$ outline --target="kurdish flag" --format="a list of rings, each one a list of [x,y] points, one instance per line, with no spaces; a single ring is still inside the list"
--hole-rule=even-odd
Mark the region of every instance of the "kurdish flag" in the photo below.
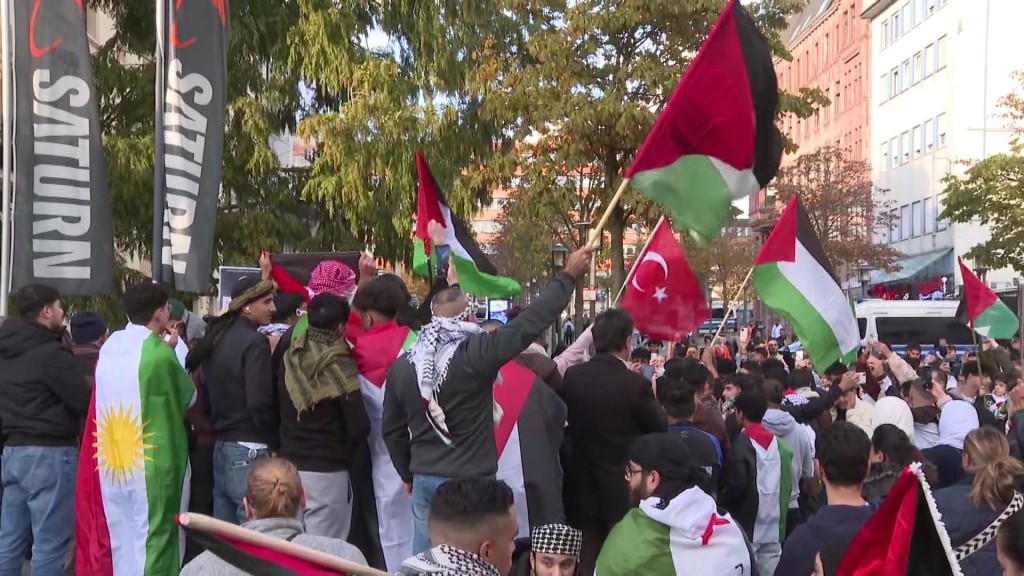
[[[176,515],[187,510],[189,481],[188,446],[183,420],[185,411],[195,400],[195,389],[192,380],[183,367],[184,344],[173,350],[145,326],[129,324],[124,329],[111,335],[100,351],[95,374],[95,385],[81,445],[75,498],[76,520],[76,573],[97,576],[132,574],[178,574],[184,549],[184,541],[175,522]]]
[[[730,215],[732,200],[743,198],[767,185],[776,175],[783,150],[783,140],[774,122],[778,96],[777,82],[769,46],[738,1],[730,0],[707,38],[677,86],[639,151],[627,174],[633,186],[645,195],[668,208],[677,226],[688,230],[699,240],[714,238]]]
[[[959,265],[964,285],[960,317],[980,335],[987,338],[998,339],[1011,339],[1019,329],[1019,322],[1017,317],[1003,301],[990,289],[958,258]]]
[[[860,345],[859,329],[850,303],[840,286],[798,197],[794,195],[754,262],[753,281],[755,289],[764,303],[786,319],[807,351],[815,368],[821,371],[838,360],[848,363],[853,359]]]
[[[428,233],[428,223],[433,220],[444,226],[445,242],[450,248],[451,258],[455,266],[460,285],[464,291],[475,296],[503,298],[519,295],[521,288],[515,280],[499,276],[495,268],[478,246],[471,232],[463,221],[451,212],[421,152],[417,150],[416,157],[418,184],[417,214],[414,245],[413,264],[415,273],[430,277],[432,273],[427,264],[433,249]]]

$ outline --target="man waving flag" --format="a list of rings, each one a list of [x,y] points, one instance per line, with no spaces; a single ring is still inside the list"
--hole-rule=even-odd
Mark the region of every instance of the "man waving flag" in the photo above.
[[[837,361],[848,363],[853,359],[860,345],[859,329],[850,303],[837,281],[819,240],[798,197],[794,195],[754,262],[753,283],[758,295],[766,305],[781,315],[788,321],[807,352],[815,368],[820,371]]]

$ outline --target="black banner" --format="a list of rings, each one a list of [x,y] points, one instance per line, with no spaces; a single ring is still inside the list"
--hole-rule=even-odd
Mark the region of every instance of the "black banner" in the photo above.
[[[15,200],[12,284],[14,289],[36,282],[53,286],[63,294],[97,294],[114,292],[114,249],[112,217],[99,122],[96,95],[82,5],[75,0],[38,1],[15,0],[14,5],[14,84]]]
[[[165,205],[162,256],[162,278],[179,290],[204,293],[209,289],[215,225],[220,191],[227,82],[226,61],[230,34],[228,0],[164,0],[166,7],[166,52],[164,113],[162,119],[163,149],[155,152],[164,156]]]

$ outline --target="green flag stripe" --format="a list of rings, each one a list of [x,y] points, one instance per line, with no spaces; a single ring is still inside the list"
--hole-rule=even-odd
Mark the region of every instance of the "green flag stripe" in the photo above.
[[[144,439],[145,473],[148,507],[149,533],[146,538],[145,574],[176,574],[179,570],[179,532],[173,518],[180,512],[183,485],[187,464],[188,444],[184,426],[180,418],[195,391],[193,383],[179,363],[174,351],[153,333],[143,343],[138,369],[139,390]]]
[[[613,529],[599,555],[596,566],[595,575],[617,575],[637,573],[637,560],[643,560],[642,572],[646,574],[671,576],[676,574],[671,551],[670,530],[668,526],[652,520],[638,508],[633,508],[627,514]]]
[[[429,261],[427,256],[425,253],[425,247],[422,239],[418,237],[414,238],[413,257],[413,272],[418,275],[423,276],[429,276]]]
[[[781,462],[780,501],[780,519],[779,532],[780,542],[784,542],[786,538],[786,533],[787,517],[792,491],[793,482],[792,471],[792,463],[793,453],[785,443],[778,437],[775,438],[777,444]]]
[[[484,296],[494,298],[506,298],[518,295],[521,291],[519,283],[509,278],[487,274],[480,271],[472,260],[462,257],[452,250],[451,255],[452,262],[454,263],[460,287],[466,292],[475,296]]]
[[[834,331],[817,310],[807,299],[786,277],[775,263],[767,263],[754,267],[753,282],[758,295],[766,305],[784,317],[793,328],[802,345],[806,350],[815,368],[820,371],[837,361],[849,362],[856,353],[856,348],[849,351],[841,351]]]
[[[995,302],[980,313],[973,323],[976,331],[986,337],[1000,340],[1012,338],[1019,328],[1019,321],[1017,317],[1003,301],[997,298]]]
[[[698,239],[707,240],[716,236],[731,212],[732,195],[728,185],[721,172],[709,157],[701,155],[687,155],[664,167],[635,173],[631,180],[632,186],[654,201],[666,207],[670,211],[675,227],[689,229]]]

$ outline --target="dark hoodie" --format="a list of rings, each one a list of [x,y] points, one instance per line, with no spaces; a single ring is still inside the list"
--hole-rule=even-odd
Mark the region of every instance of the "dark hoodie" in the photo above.
[[[77,446],[82,422],[86,416],[91,390],[76,366],[72,352],[63,345],[60,332],[50,330],[36,323],[10,317],[0,328],[0,401],[0,420],[3,435],[7,437],[5,446]]]

